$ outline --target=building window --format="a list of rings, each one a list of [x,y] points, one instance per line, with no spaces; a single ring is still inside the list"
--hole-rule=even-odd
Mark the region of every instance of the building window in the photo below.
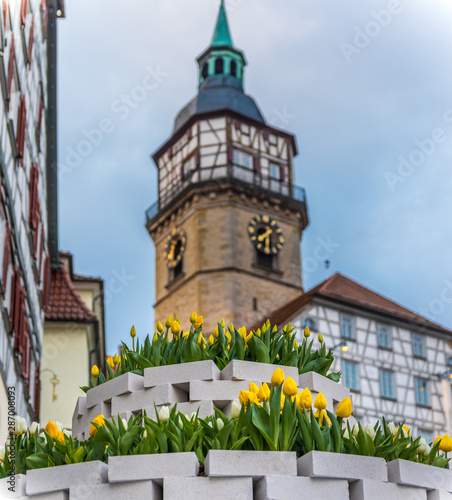
[[[215,74],[223,74],[224,72],[224,60],[221,58],[217,58],[215,61]]]
[[[230,72],[231,76],[236,77],[237,75],[237,63],[235,61],[231,61],[230,68]]]
[[[205,63],[202,69],[202,77],[204,81],[207,78],[208,74],[208,65],[209,64]]]
[[[429,430],[418,429],[420,430],[418,432],[420,437],[425,439],[428,444],[432,443],[433,441],[433,431]]]
[[[423,335],[417,334],[412,334],[412,339],[413,355],[416,357],[425,359],[426,357],[426,353],[425,338]]]
[[[190,176],[191,173],[195,170],[196,170],[196,164],[195,157],[193,154],[183,165],[183,178],[185,179]]]
[[[350,389],[350,390],[359,391],[360,389],[359,369],[359,365],[360,364],[344,360],[342,363],[343,367],[343,377],[344,385]]]
[[[234,159],[233,157],[234,164],[238,165],[251,170],[253,169],[253,156],[247,153],[240,150],[234,149]]]
[[[257,298],[253,298],[253,311],[258,311],[258,302]]]
[[[396,399],[395,377],[394,372],[387,370],[380,370],[380,379],[381,397],[391,399]]]
[[[419,378],[415,378],[415,382],[416,402],[418,405],[425,406],[430,406],[430,389],[428,380],[423,379]]]
[[[313,332],[317,332],[318,330],[316,322],[313,318],[309,317],[308,317],[303,320],[303,322],[302,326],[304,330],[304,328],[307,327]]]
[[[280,180],[280,166],[276,164],[271,163],[270,166],[270,176],[271,178]]]
[[[377,329],[378,343],[379,347],[387,349],[392,349],[392,340],[391,327],[387,325],[379,324],[377,324]]]
[[[257,251],[257,264],[258,266],[269,270],[273,269],[273,255],[269,254],[267,254]]]
[[[354,320],[354,318],[350,316],[346,315],[341,315],[341,334],[342,338],[353,340],[355,340],[356,336]]]

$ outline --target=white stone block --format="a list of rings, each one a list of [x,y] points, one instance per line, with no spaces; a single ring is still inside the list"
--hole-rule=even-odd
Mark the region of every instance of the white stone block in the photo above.
[[[214,406],[212,401],[196,401],[192,402],[178,403],[177,406],[177,411],[190,416],[192,413],[196,413],[199,409],[198,417],[202,419],[206,417],[214,414]],[[156,420],[155,409],[153,405],[152,407],[144,408],[143,410],[149,418]],[[171,409],[172,407],[175,405],[171,405]],[[162,408],[160,406],[158,409]]]
[[[123,412],[132,412],[141,411],[145,408],[155,405],[166,405],[175,403],[188,402],[188,396],[186,392],[170,384],[164,384],[153,388],[147,389],[112,398],[112,406],[111,411],[113,416]]]
[[[82,435],[84,440],[89,437],[89,432],[91,425],[91,423],[97,416],[102,415],[108,420],[111,416],[111,407],[110,403],[106,402],[102,402],[89,409],[87,409],[83,416],[76,420],[76,424],[72,430],[72,434],[77,436]]]
[[[296,452],[271,452],[241,451],[209,450],[205,462],[205,475],[212,477],[221,477],[234,476],[239,477],[248,476],[256,479],[268,475],[297,476]]]
[[[394,499],[401,500],[427,500],[427,493],[425,489],[400,485],[392,483],[388,483],[366,479],[350,483],[350,500],[390,500]]]
[[[253,381],[258,380],[270,384],[271,379],[274,372],[277,368],[281,368],[285,374],[286,378],[290,376],[297,382],[299,376],[297,367],[291,367],[269,364],[247,361],[233,360],[221,371],[221,380],[236,380]]]
[[[199,469],[199,463],[195,453],[169,453],[165,454],[143,455],[110,457],[108,463],[108,477],[110,483],[149,480],[162,480],[163,478],[175,476],[186,477],[194,477],[198,475]]]
[[[31,500],[29,499],[36,500],[69,500],[69,493],[66,491],[56,491],[58,492],[40,494],[31,496],[25,496],[19,497],[19,500]]]
[[[243,500],[253,500],[253,486],[251,478],[219,478],[197,477],[184,478],[168,477],[163,480],[163,495],[165,500],[179,500],[182,498],[185,500],[210,500],[214,499]]]
[[[70,500],[116,500],[133,499],[138,500],[142,499],[151,500],[162,500],[162,490],[159,485],[152,481],[140,481],[134,482],[108,484],[104,484],[91,486],[87,485],[70,488]]]
[[[126,373],[109,381],[89,390],[88,390],[86,398],[86,407],[91,408],[101,402],[110,402],[113,397],[129,394],[135,391],[139,391],[144,389],[144,377],[140,375],[132,373]]]
[[[241,390],[249,390],[249,381],[225,380],[220,380],[218,381],[194,381],[190,383],[190,401],[195,401],[212,400],[217,407],[220,408],[224,407],[233,400],[237,400]],[[255,380],[254,380],[257,386],[261,383]]]
[[[0,499],[7,498],[18,498],[26,495],[26,475],[15,475],[0,479]]]
[[[317,500],[349,500],[349,495],[348,483],[346,480],[324,479],[318,479],[303,477],[289,477],[267,476],[257,482],[254,487],[254,500],[298,500],[301,498],[311,498]]]
[[[335,403],[342,401],[345,397],[350,397],[350,390],[343,385],[335,382],[315,372],[310,372],[299,375],[299,386],[302,390],[307,387],[312,391],[317,393],[322,392],[325,396],[329,396],[333,401]]]
[[[452,492],[452,471],[450,470],[426,465],[399,459],[388,463],[387,462],[388,478],[390,482],[414,486],[428,490],[443,490],[448,492]]]
[[[73,416],[73,419],[76,418],[83,416],[86,411],[86,396],[82,396],[78,397]]]
[[[452,493],[448,492],[444,490],[433,490],[427,492],[427,500],[452,500]]]
[[[196,380],[202,380],[211,381],[220,379],[220,371],[214,362],[209,359],[204,361],[179,364],[148,368],[144,369],[144,387],[147,388],[153,387],[168,383],[180,388],[188,393],[189,382]]]
[[[317,477],[341,479],[346,479],[350,481],[361,479],[373,479],[379,481],[387,481],[387,472],[385,460],[381,458],[342,454],[327,452],[313,451],[298,459],[297,464],[299,476]]]
[[[93,485],[107,482],[108,470],[107,465],[99,461],[89,462],[77,464],[72,464],[27,471],[26,489],[27,495],[33,495],[52,492],[62,490],[69,490],[70,487],[89,484]]]

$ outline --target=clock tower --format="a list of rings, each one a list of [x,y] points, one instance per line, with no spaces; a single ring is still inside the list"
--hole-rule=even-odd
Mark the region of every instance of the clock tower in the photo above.
[[[233,45],[223,0],[210,47],[198,57],[199,73],[199,88],[196,97],[181,110],[176,118],[172,135],[152,156],[158,170],[158,201],[147,211],[146,226],[156,246],[156,291],[155,318],[163,321],[171,314],[187,320],[193,310],[203,315],[207,329],[212,331],[221,317],[239,327],[248,326],[302,293],[302,280],[300,246],[302,233],[308,224],[306,197],[303,189],[294,185],[293,159],[297,152],[295,137],[291,134],[268,125],[254,100],[244,92],[244,69],[247,63],[244,54]]]

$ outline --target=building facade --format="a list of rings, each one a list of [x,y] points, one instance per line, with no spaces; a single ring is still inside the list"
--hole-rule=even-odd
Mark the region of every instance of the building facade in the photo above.
[[[282,326],[290,322],[301,337],[305,325],[311,329],[315,344],[317,333],[322,334],[328,347],[334,347],[335,360],[332,370],[342,372],[341,382],[352,390],[355,417],[361,421],[373,423],[383,415],[390,421],[400,422],[405,419],[408,426],[424,436],[429,443],[432,437],[452,432],[451,378],[452,370],[452,332],[410,311],[340,274],[336,274],[329,279],[270,314],[271,322]]]
[[[153,156],[158,172],[158,202],[147,211],[147,228],[156,246],[156,293],[155,318],[163,320],[172,313],[187,319],[194,309],[202,312],[206,320],[206,327],[213,330],[219,312],[234,323],[251,323],[300,294],[302,290],[300,244],[302,233],[308,223],[305,190],[294,185],[293,157],[298,153],[294,136],[268,125],[254,100],[244,92],[244,68],[246,64],[244,54],[233,45],[224,6],[222,2],[211,46],[198,58],[199,72],[199,90],[197,95],[176,117],[173,134]]]

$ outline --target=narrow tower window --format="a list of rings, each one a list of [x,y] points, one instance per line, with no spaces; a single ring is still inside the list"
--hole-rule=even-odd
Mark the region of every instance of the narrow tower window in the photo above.
[[[202,76],[203,80],[207,80],[206,79],[208,75],[208,65],[209,64],[205,63],[202,69]]]
[[[215,74],[223,74],[224,72],[224,60],[221,58],[217,58],[215,61]]]
[[[236,77],[237,75],[237,63],[235,61],[231,61],[230,68],[230,72],[231,76]]]

